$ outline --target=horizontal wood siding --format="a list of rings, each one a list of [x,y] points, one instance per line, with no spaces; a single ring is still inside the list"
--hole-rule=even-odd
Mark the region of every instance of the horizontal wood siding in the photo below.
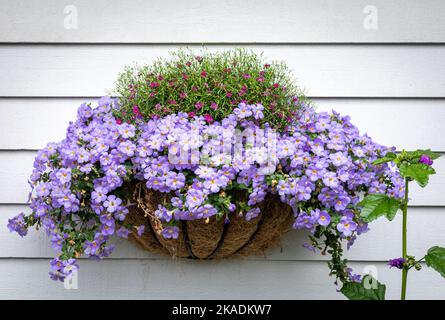
[[[271,1],[245,0],[241,1],[233,0],[189,0],[185,1],[169,0],[133,0],[129,1],[111,0],[71,0],[67,2],[56,0],[37,1],[33,0],[3,1],[0,13],[0,42],[45,42],[56,43],[75,42],[104,43],[227,43],[297,43],[306,42],[339,43],[397,43],[442,42],[445,36],[444,23],[445,12],[442,0],[376,0],[372,1],[362,0],[312,0],[308,1],[278,0]],[[77,13],[78,29],[65,28],[64,19],[74,11],[67,5],[74,6]],[[372,18],[377,13],[377,29],[363,27],[367,17]]]

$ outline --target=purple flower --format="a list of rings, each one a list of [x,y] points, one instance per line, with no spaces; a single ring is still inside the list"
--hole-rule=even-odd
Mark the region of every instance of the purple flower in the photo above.
[[[84,244],[84,253],[87,255],[91,256],[98,255],[100,248],[100,243],[99,245],[98,241],[95,240],[93,241],[86,241]]]
[[[214,169],[211,168],[206,166],[199,166],[195,172],[200,178],[205,179],[211,178],[214,174],[215,173]]]
[[[128,141],[124,141],[119,145],[118,150],[122,152],[124,154],[130,157],[134,155],[134,150],[135,152],[136,147],[132,142]]]
[[[350,202],[351,200],[348,196],[344,196],[340,195],[340,197],[339,195],[335,201],[334,199],[334,207],[336,211],[341,211],[345,210],[347,206]]]
[[[50,261],[50,269],[53,271],[60,271],[63,267],[63,260],[62,262],[59,258],[55,258]]]
[[[61,168],[63,169],[59,169],[56,173],[56,178],[61,182],[59,183],[65,184],[71,181],[71,170],[69,169]]]
[[[310,180],[314,182],[321,178],[324,174],[323,170],[316,168],[318,167],[312,166],[305,171],[305,172],[307,176]]]
[[[326,226],[330,224],[331,219],[330,215],[325,211],[321,211],[318,216],[318,221],[317,219],[318,224],[323,225],[321,226]]]
[[[121,227],[116,231],[116,235],[122,238],[128,238],[128,236],[130,232],[127,228],[123,227]]]
[[[106,200],[107,198],[107,196],[104,188],[100,187],[98,187],[91,193],[91,197],[94,202],[99,203],[100,203]]]
[[[85,120],[89,118],[93,115],[92,109],[88,104],[84,103],[82,103],[78,109],[77,114],[79,119]]]
[[[258,189],[260,190],[255,189],[249,196],[248,206],[253,206],[263,201],[266,195],[266,192],[262,189]],[[279,193],[279,194],[284,196],[290,192],[290,188],[289,187],[286,191],[286,192]],[[229,207],[229,211],[231,211]]]
[[[328,130],[330,127],[330,119],[329,115],[325,114],[327,115],[323,117],[320,117],[315,125],[316,129],[321,132],[322,131]]]
[[[217,209],[211,205],[209,204],[205,204],[205,205],[201,207],[198,209],[199,215],[203,216],[201,217],[204,218],[208,218],[217,214]]]
[[[356,228],[357,226],[357,224],[351,220],[342,218],[338,224],[337,225],[337,230],[342,233],[343,236],[347,237],[351,235]]]
[[[84,163],[90,161],[91,156],[90,155],[85,149],[81,148],[78,151],[77,157],[77,161],[80,163]]]
[[[65,278],[60,272],[56,271],[57,272],[49,272],[50,279],[56,281],[61,281],[63,282]]]
[[[361,282],[361,276],[358,274],[354,274],[352,268],[347,268],[346,270],[348,277],[351,282]]]
[[[339,182],[335,173],[331,172],[329,172],[324,175],[322,180],[326,186],[334,189],[338,187],[339,186]]]
[[[114,251],[115,247],[115,245],[113,244],[108,246],[103,247],[103,248],[100,254],[101,257],[106,257],[110,256],[113,251]]]
[[[282,180],[281,179],[278,183],[277,188],[278,193],[280,196],[284,196],[288,194],[290,190],[289,185],[286,181]]]
[[[334,154],[332,154],[329,156],[333,164],[338,167],[341,166],[345,165],[348,161],[348,159],[344,154],[343,152],[338,152]]]
[[[53,234],[52,238],[51,239],[52,248],[57,251],[61,251],[65,238],[58,234]]]
[[[404,265],[406,261],[404,258],[396,258],[394,259],[390,259],[388,263],[388,264],[390,267],[390,268],[394,267],[399,269],[403,269]]]
[[[204,199],[203,194],[200,190],[196,189],[190,189],[187,194],[186,201],[188,207],[190,208],[194,208],[198,206],[202,203]]]
[[[20,213],[20,214],[11,219],[8,220],[8,223],[7,228],[8,228],[10,232],[16,232],[22,237],[27,235],[27,228],[25,223],[24,214],[25,213]]]
[[[135,136],[135,128],[133,125],[125,123],[124,123],[118,127],[119,133],[123,138],[130,138]]]
[[[311,214],[305,213],[307,212],[302,212],[298,213],[298,214],[293,225],[293,228],[297,229],[301,229],[305,228],[311,231],[311,232],[315,231],[315,226],[317,222],[318,218],[318,212],[316,211],[312,211]]]
[[[251,105],[251,110],[253,115],[256,120],[259,120],[264,118],[264,114],[263,113],[264,108],[261,104]]]
[[[172,216],[172,212],[167,210],[164,206],[160,205],[158,205],[158,210],[155,211],[155,216],[161,220],[161,221],[170,222],[173,217]]]
[[[115,230],[115,229],[114,220],[112,225],[102,225],[101,228],[101,234],[105,236],[113,235]]]
[[[320,139],[316,139],[312,142],[311,147],[311,149],[313,153],[320,156],[323,155],[325,152],[325,147],[323,141]]]
[[[306,242],[301,245],[308,250],[315,253],[316,251],[315,247],[312,245]]]
[[[40,183],[40,184],[36,186],[35,191],[36,189],[36,194],[37,196],[42,198],[48,196],[50,193],[50,185],[47,183]]]
[[[214,193],[219,192],[221,183],[217,175],[216,174],[209,178],[204,181],[204,187],[212,193]]]
[[[249,221],[258,217],[260,213],[260,209],[258,208],[254,208],[250,210],[246,213],[245,217],[246,221]]]
[[[111,214],[105,214],[100,216],[100,221],[102,225],[106,225],[110,227],[113,227],[115,224],[115,222]]]
[[[360,158],[365,157],[366,155],[366,154],[363,148],[359,147],[354,147],[352,150],[355,156],[356,156]]]
[[[192,210],[188,211],[179,211],[175,212],[175,217],[176,215],[177,220],[193,220],[200,219],[202,218],[202,214],[199,209],[193,209],[193,212]]]
[[[167,181],[166,182],[169,187],[171,190],[175,190],[183,188],[185,184],[185,176],[181,173],[169,172],[167,177]]]
[[[120,221],[124,221],[129,211],[127,208],[121,208],[113,214],[115,215],[114,216],[115,220]]]
[[[74,272],[78,270],[79,268],[77,264],[75,263],[77,262],[76,259],[69,259],[65,261],[63,261],[62,273],[69,278],[72,274]]]
[[[164,238],[167,239],[177,239],[179,236],[179,228],[175,226],[168,226],[164,228],[161,233]]]
[[[122,202],[122,200],[113,195],[109,195],[105,201],[104,202],[104,207],[108,209],[106,210],[111,213],[115,212]]]
[[[419,162],[427,165],[430,166],[433,164],[433,160],[427,155],[421,155],[420,160],[419,158]]]
[[[239,119],[243,119],[252,115],[252,112],[249,107],[244,103],[240,103],[237,108],[234,109],[233,112]]]
[[[145,230],[145,225],[142,225],[135,227],[136,228],[136,232],[139,237],[141,237]]]
[[[78,210],[78,202],[79,202],[75,195],[71,193],[65,193],[61,195],[61,196],[58,200],[58,201],[62,207],[63,206],[66,211],[69,212],[74,212]]]

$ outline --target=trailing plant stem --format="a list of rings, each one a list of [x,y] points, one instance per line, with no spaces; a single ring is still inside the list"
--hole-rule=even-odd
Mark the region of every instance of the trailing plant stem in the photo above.
[[[403,207],[403,214],[402,237],[402,256],[407,262],[407,220],[408,198],[408,183],[409,183],[408,179],[405,179],[405,193]],[[405,300],[406,299],[406,295],[407,279],[409,268],[405,265],[402,270],[402,283],[401,296],[401,300]]]

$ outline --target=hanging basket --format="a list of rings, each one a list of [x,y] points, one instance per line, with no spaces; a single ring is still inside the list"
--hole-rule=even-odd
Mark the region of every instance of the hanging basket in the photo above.
[[[225,223],[223,218],[212,217],[207,219],[200,219],[180,222],[178,239],[166,239],[161,235],[162,225],[154,212],[159,205],[168,199],[168,195],[150,190],[145,190],[143,196],[137,195],[133,192],[136,204],[129,207],[129,212],[126,218],[126,222],[136,225],[145,225],[144,233],[140,236],[134,233],[130,233],[129,240],[143,249],[156,254],[181,258],[202,259],[222,259],[234,257],[243,257],[253,255],[264,255],[266,250],[279,244],[282,235],[291,229],[293,219],[292,210],[290,206],[281,202],[277,196],[269,194],[260,205],[261,213],[255,218],[248,221],[237,213],[232,214],[229,222]]]

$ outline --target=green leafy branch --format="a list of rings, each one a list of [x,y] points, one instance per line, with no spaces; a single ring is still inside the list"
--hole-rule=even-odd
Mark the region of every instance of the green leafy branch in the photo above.
[[[435,170],[431,166],[440,155],[428,149],[424,150],[419,149],[415,151],[403,151],[398,154],[389,152],[382,157],[374,161],[372,165],[380,165],[389,162],[394,163],[397,167],[401,176],[405,182],[404,198],[398,199],[385,194],[367,194],[359,204],[361,208],[361,218],[366,222],[370,222],[382,216],[386,217],[389,221],[393,220],[399,210],[401,210],[403,216],[402,225],[402,283],[401,298],[403,301],[406,297],[407,280],[408,271],[414,267],[417,271],[421,269],[420,262],[425,260],[427,266],[432,268],[445,277],[445,248],[437,246],[430,248],[427,252],[424,257],[416,261],[414,257],[407,254],[407,217],[409,197],[409,183],[415,181],[422,188],[428,185],[430,175],[435,174]],[[384,297],[384,285],[379,284],[374,289],[366,288],[363,281],[360,283],[346,283],[341,291],[344,295],[350,299],[375,299]]]

